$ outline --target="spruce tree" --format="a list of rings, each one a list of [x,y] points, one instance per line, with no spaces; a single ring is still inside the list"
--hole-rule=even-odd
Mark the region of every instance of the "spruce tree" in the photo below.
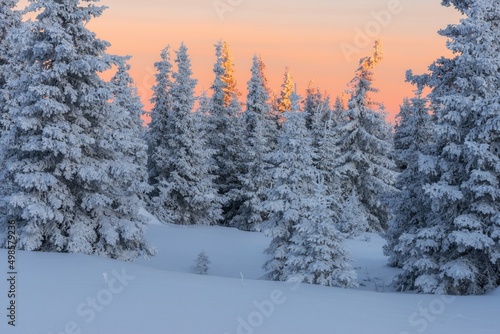
[[[247,107],[243,115],[243,121],[245,129],[244,134],[243,149],[240,149],[238,159],[243,168],[239,176],[239,180],[241,184],[239,191],[239,196],[241,203],[236,214],[232,219],[231,225],[243,230],[256,230],[263,218],[263,213],[261,212],[260,205],[263,198],[263,193],[268,187],[270,180],[266,176],[265,170],[268,164],[266,160],[266,154],[270,152],[275,145],[276,128],[275,123],[272,117],[269,101],[270,97],[267,82],[264,72],[265,65],[260,57],[254,56],[251,70],[252,76],[248,83]]]
[[[304,106],[303,110],[306,115],[306,127],[309,129],[313,129],[314,127],[319,125],[324,118],[323,116],[328,113],[324,99],[323,95],[318,87],[314,87],[312,81],[310,81],[308,87],[306,90],[306,97],[304,102]]]
[[[287,113],[282,133],[279,137],[277,151],[267,154],[272,165],[268,172],[272,180],[272,185],[266,192],[262,208],[266,213],[266,218],[260,226],[266,235],[272,237],[271,245],[265,251],[271,257],[264,265],[268,277],[274,280],[291,281],[332,286],[350,287],[356,285],[356,275],[349,264],[349,255],[342,245],[343,237],[336,227],[339,223],[340,203],[326,193],[321,173],[314,165],[315,155],[311,146],[312,140],[306,128],[304,113],[293,111]],[[296,109],[299,103],[294,103]]]
[[[343,97],[344,96],[340,97],[337,96],[334,103],[333,108],[328,118],[335,122],[333,123],[337,125],[341,123],[342,123],[342,116],[346,110],[345,102],[344,101]]]
[[[255,55],[253,58],[253,64],[251,70],[252,75],[248,83],[248,91],[245,114],[244,118],[248,127],[255,128],[257,122],[261,122],[263,127],[263,137],[270,150],[275,146],[277,131],[275,120],[272,110],[271,101],[271,93],[268,84],[267,78],[264,72],[265,70],[265,64],[260,56]]]
[[[6,66],[9,61],[9,47],[7,37],[8,33],[13,29],[17,27],[21,24],[21,15],[19,11],[15,10],[15,8],[18,2],[17,0],[0,0],[0,90],[2,89],[6,81],[5,75],[8,69]]]
[[[157,162],[158,174],[157,179],[159,195],[153,201],[161,217],[167,217],[170,222],[183,225],[194,224],[215,225],[221,218],[221,202],[214,185],[213,166],[211,166],[212,156],[212,150],[208,149],[206,141],[199,131],[196,122],[197,118],[193,110],[195,100],[194,91],[197,80],[192,78],[191,64],[186,47],[183,43],[177,52],[175,61],[177,65],[177,72],[173,73],[174,81],[171,86],[170,93],[172,102],[170,114],[166,121],[166,128],[171,130],[163,135],[165,146],[158,148],[163,155],[161,162]]]
[[[432,140],[432,123],[428,105],[428,100],[422,96],[422,88],[420,84],[413,99],[405,99],[397,116],[398,122],[395,127],[394,142],[394,155],[397,168],[400,173],[397,178],[395,186],[398,190],[392,195],[392,218],[389,223],[386,234],[387,244],[384,248],[385,254],[389,256],[389,263],[393,266],[402,267],[405,262],[410,266],[416,265],[421,259],[410,254],[417,254],[416,250],[425,244],[428,237],[417,232],[426,226],[427,222],[430,218],[428,207],[430,204],[429,199],[424,190],[425,184],[431,181],[432,175],[428,175],[428,162],[433,160],[429,158]],[[402,288],[407,283],[401,279],[398,288]],[[405,259],[411,257],[411,263]]]
[[[343,233],[346,238],[352,238],[360,235],[369,229],[368,219],[367,221],[368,214],[364,211],[365,209],[361,204],[356,190],[353,189],[351,193],[347,198],[342,200],[342,207],[341,215],[339,220],[338,229]]]
[[[292,101],[291,99],[292,95],[295,91],[295,87],[292,76],[288,67],[286,67],[285,70],[284,78],[283,82],[281,86],[280,94],[276,102],[277,105],[277,109],[279,117],[279,122],[283,122],[284,120],[283,114],[287,112],[292,111]]]
[[[115,61],[117,68],[115,75],[110,79],[113,86],[112,94],[113,94],[112,106],[114,110],[114,119],[116,130],[108,133],[109,140],[114,142],[114,149],[116,153],[122,155],[122,165],[132,167],[123,176],[124,180],[129,180],[129,191],[136,192],[139,197],[146,202],[147,194],[152,190],[148,183],[147,160],[147,145],[145,139],[145,130],[143,122],[141,118],[145,113],[143,104],[140,100],[135,84],[129,73],[130,69],[128,62],[130,57],[115,57]]]
[[[339,171],[343,179],[343,190],[345,197],[355,191],[363,208],[362,212],[366,212],[370,230],[375,231],[381,231],[386,228],[389,217],[389,211],[384,199],[393,189],[395,175],[393,162],[390,157],[392,149],[391,138],[391,127],[385,120],[385,115],[381,106],[373,101],[369,95],[378,91],[372,85],[374,68],[381,59],[381,44],[377,41],[372,55],[360,60],[360,65],[351,84],[351,97],[348,104],[348,108],[342,115],[342,122],[338,127],[338,145],[340,152],[338,161]],[[381,110],[374,109],[379,106]]]
[[[17,221],[19,237],[18,245],[21,249],[35,251],[50,251],[95,254],[126,260],[153,254],[144,237],[145,224],[138,213],[141,203],[137,192],[130,188],[131,180],[129,171],[141,169],[130,161],[122,161],[126,154],[115,150],[118,145],[129,143],[125,140],[117,142],[109,132],[119,131],[118,112],[112,102],[115,85],[101,79],[100,73],[109,69],[115,60],[106,53],[108,43],[99,39],[84,26],[93,18],[100,16],[104,8],[91,4],[80,6],[79,1],[31,0],[27,11],[37,15],[35,20],[24,24],[12,36],[11,41],[14,48],[12,62],[17,64],[16,77],[7,83],[9,93],[8,116],[13,122],[1,136],[8,168],[4,182],[11,191],[6,198],[7,214],[3,219]]]
[[[9,44],[8,34],[21,25],[21,16],[20,12],[15,10],[18,0],[0,0],[0,116],[0,131],[3,132],[10,126],[7,104],[9,94],[6,83],[9,76],[16,76],[15,64],[10,62],[12,48]],[[6,187],[6,183],[0,186],[0,215],[5,217],[6,211],[6,207],[5,196],[12,191]],[[2,147],[5,145],[0,145],[0,180],[4,180],[6,171],[5,160],[3,155],[4,151]],[[3,229],[6,225],[0,224],[0,244],[2,246],[7,235],[7,231]]]
[[[166,134],[172,130],[168,128],[169,123],[168,118],[171,113],[172,105],[171,89],[172,83],[172,65],[170,59],[170,46],[167,47],[161,51],[161,60],[154,64],[157,71],[155,78],[156,82],[153,88],[153,96],[151,100],[153,106],[150,114],[151,118],[146,138],[148,146],[148,171],[149,183],[154,187],[150,197],[156,197],[159,195],[158,184],[159,169],[158,164],[164,164],[165,152],[162,151],[168,144],[166,140]]]
[[[356,279],[357,275],[350,265],[350,253],[343,247],[343,235],[337,228],[340,217],[340,207],[337,203],[329,203],[331,197],[325,195],[324,186],[319,182],[311,194],[304,194],[301,200],[301,210],[298,214],[298,218],[294,226],[288,249],[286,264],[284,269],[286,280],[290,281],[328,286],[336,286],[347,288],[357,286]]]
[[[11,46],[9,46],[8,34],[15,28],[19,27],[21,23],[21,15],[19,11],[15,10],[18,0],[0,0],[0,111],[2,116],[0,119],[0,129],[8,128],[8,121],[6,117],[7,111],[6,107],[8,95],[6,84],[7,78],[9,72],[15,76],[14,69],[16,65],[12,63],[9,65]]]
[[[368,226],[366,222],[365,215],[361,208],[355,194],[348,197],[343,195],[342,182],[339,170],[339,158],[340,152],[338,146],[338,135],[336,123],[331,117],[324,120],[319,120],[314,124],[314,128],[310,130],[311,135],[313,138],[313,148],[316,154],[314,161],[315,166],[320,172],[325,183],[325,195],[329,196],[330,209],[336,212],[340,212],[339,219],[335,220],[337,229],[349,237],[355,236],[366,230]]]
[[[443,5],[455,7],[464,17],[458,25],[450,25],[439,33],[449,39],[447,46],[455,55],[451,58],[441,57],[430,66],[430,73],[421,77],[431,89],[430,98],[432,111],[436,118],[436,125],[433,151],[435,158],[429,169],[436,176],[424,188],[430,199],[427,209],[435,215],[426,221],[426,226],[416,231],[417,235],[428,234],[427,240],[418,242],[419,247],[412,255],[421,259],[417,265],[410,265],[411,257],[405,258],[400,278],[404,278],[406,284],[403,288],[429,293],[462,294],[482,294],[500,285],[500,178],[500,115],[499,110],[500,88],[500,7],[497,0],[444,0]]]
[[[278,140],[278,145],[275,151],[268,154],[266,159],[273,165],[267,171],[272,185],[265,193],[265,199],[262,205],[262,209],[266,214],[266,218],[260,226],[260,230],[273,239],[266,252],[271,258],[263,265],[268,277],[274,280],[287,280],[288,276],[285,271],[285,267],[289,252],[288,251],[295,225],[300,222],[305,211],[305,205],[304,198],[310,198],[314,191],[314,183],[318,181],[319,175],[318,171],[313,164],[314,155],[311,148],[311,138],[305,126],[305,121],[303,113],[293,112],[287,112],[282,132]]]
[[[242,134],[243,130],[241,114],[241,106],[238,100],[239,93],[236,88],[232,58],[227,42],[220,41],[216,46],[216,62],[214,66],[215,79],[211,88],[213,92],[210,105],[211,109],[207,126],[207,131],[210,147],[214,152],[214,158],[217,168],[216,173],[217,179],[218,193],[223,197],[224,203],[223,209],[224,213],[223,225],[228,225],[236,213],[242,201],[239,191],[241,184],[239,180],[239,176],[242,171],[242,167],[238,160],[239,152],[242,146]]]

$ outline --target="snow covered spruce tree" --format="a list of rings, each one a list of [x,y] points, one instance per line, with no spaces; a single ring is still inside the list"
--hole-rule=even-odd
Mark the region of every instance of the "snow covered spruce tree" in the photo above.
[[[319,88],[313,86],[313,82],[311,80],[306,91],[306,97],[303,102],[303,111],[305,114],[306,126],[311,133],[313,140],[313,149],[320,154],[325,149],[331,153],[333,147],[326,147],[328,141],[330,141],[328,145],[336,146],[336,143],[331,142],[332,136],[335,131],[335,123],[332,118],[332,112],[330,108],[330,100],[329,96],[324,97]],[[316,164],[319,169],[321,163],[325,157],[330,163],[332,158],[336,157],[339,154],[328,156],[325,153],[322,157],[318,156],[318,160]],[[328,162],[325,161],[322,165],[327,166]]]
[[[9,62],[11,57],[9,53],[12,49],[9,45],[8,35],[13,29],[18,27],[21,23],[21,14],[14,9],[18,1],[12,0],[0,0],[0,116],[0,133],[9,127],[9,121],[7,105],[8,93],[6,85],[9,73],[15,76],[15,65]],[[6,188],[4,183],[0,187],[0,216],[5,217],[5,195],[10,193],[10,189]],[[4,179],[6,170],[5,161],[3,157],[3,150],[0,145],[0,180]],[[0,223],[0,245],[4,244],[4,239],[7,235],[7,231],[3,229],[6,225]]]
[[[410,254],[421,259],[417,265],[410,265],[410,257],[403,258],[403,271],[400,276],[400,287],[428,293],[438,293],[468,295],[485,293],[500,285],[500,78],[500,7],[497,0],[444,0],[442,4],[454,6],[465,17],[458,25],[451,25],[440,31],[441,35],[449,38],[448,47],[455,55],[451,58],[440,58],[430,66],[431,73],[423,76],[431,90],[430,96],[431,106],[436,118],[435,143],[434,148],[435,160],[430,168],[436,179],[425,186],[426,195],[430,197],[431,206],[427,209],[436,214],[432,219],[427,221],[426,226],[415,232],[417,236],[426,233],[428,238],[417,242],[419,254]]]
[[[9,54],[11,47],[9,46],[8,33],[21,24],[21,16],[20,12],[15,10],[18,0],[0,0],[0,111],[2,116],[0,119],[0,129],[3,129],[8,126],[6,118],[7,111],[6,108],[6,99],[8,95],[5,85],[8,73],[14,71],[15,64],[9,64],[9,60],[11,57]]]
[[[8,69],[6,66],[10,58],[8,54],[9,49],[7,37],[8,33],[14,28],[18,27],[21,22],[21,15],[19,11],[15,10],[15,8],[18,2],[17,0],[0,0],[0,89],[2,89],[6,81],[5,75]]]
[[[261,224],[261,228],[267,236],[273,237],[270,245],[265,252],[272,257],[263,265],[269,278],[282,281],[291,280],[319,284],[349,286],[352,282],[350,278],[354,278],[347,263],[347,254],[339,245],[342,236],[335,228],[336,213],[329,210],[326,199],[323,192],[318,190],[317,185],[321,180],[320,172],[313,165],[314,154],[311,148],[311,138],[305,126],[304,114],[295,111],[286,113],[286,120],[275,151],[268,154],[272,167],[268,171],[272,180],[272,186],[265,192],[265,200],[262,204],[262,209],[267,213],[266,218]]]
[[[171,113],[172,105],[171,89],[172,85],[172,65],[170,59],[170,46],[167,47],[161,51],[161,60],[154,64],[157,71],[155,78],[156,83],[153,87],[153,96],[151,100],[153,106],[150,113],[151,119],[147,133],[146,138],[148,146],[148,172],[149,182],[153,187],[150,197],[155,197],[159,196],[158,181],[159,170],[158,165],[164,165],[165,152],[160,151],[167,146],[166,134],[173,130],[168,128],[169,124],[168,119]]]
[[[277,129],[274,116],[271,109],[270,98],[270,90],[268,87],[268,81],[264,72],[265,70],[265,64],[260,56],[255,55],[253,59],[253,64],[251,70],[252,75],[250,80],[248,83],[248,91],[245,114],[244,115],[245,124],[251,128],[257,128],[257,123],[261,123],[263,133],[262,134],[269,150],[271,150],[276,144]]]
[[[277,99],[276,102],[277,111],[275,111],[278,116],[278,120],[279,124],[284,122],[284,118],[283,114],[292,110],[292,101],[291,99],[292,95],[295,91],[295,87],[292,76],[288,67],[286,67],[285,70],[284,78],[283,82],[281,86],[280,94]]]
[[[17,221],[19,234],[18,246],[23,250],[69,252],[100,255],[119,259],[130,260],[153,253],[144,238],[145,224],[138,212],[142,202],[130,186],[133,171],[141,169],[130,159],[125,159],[127,152],[115,150],[117,146],[128,145],[133,138],[114,138],[108,133],[120,130],[116,121],[123,110],[117,110],[111,101],[116,90],[113,84],[102,80],[98,74],[112,67],[113,59],[106,54],[107,42],[99,40],[85,26],[88,21],[102,14],[103,8],[90,4],[84,6],[78,1],[31,0],[27,11],[37,14],[36,20],[26,23],[12,35],[13,61],[19,66],[17,77],[7,82],[10,96],[8,110],[12,123],[2,136],[8,170],[4,181],[12,191],[7,197],[7,219]]]
[[[114,57],[117,68],[116,74],[111,78],[113,99],[112,97],[112,106],[114,110],[114,114],[115,130],[107,133],[110,141],[114,143],[114,149],[117,154],[122,154],[121,161],[132,168],[123,176],[123,180],[129,182],[130,191],[140,196],[142,200],[147,200],[147,194],[152,190],[148,183],[147,160],[147,145],[145,139],[145,129],[141,118],[145,113],[134,82],[129,73],[130,69],[128,62],[130,57]]]
[[[158,175],[156,179],[158,186],[158,196],[153,199],[154,205],[161,217],[165,218],[170,222],[183,225],[194,224],[215,225],[221,218],[221,201],[214,183],[213,166],[211,166],[212,156],[212,150],[208,149],[206,142],[198,130],[197,117],[193,110],[195,100],[194,91],[197,80],[192,78],[191,64],[186,47],[183,43],[176,53],[177,72],[172,73],[174,81],[171,86],[170,92],[172,103],[165,126],[169,131],[162,134],[161,142],[166,146],[159,146],[153,154],[157,167]]]
[[[264,267],[269,278],[283,281],[288,278],[285,271],[285,266],[288,254],[288,249],[294,228],[304,210],[303,199],[308,197],[314,192],[313,185],[317,181],[319,173],[312,163],[314,155],[311,148],[311,138],[305,126],[304,114],[294,112],[287,112],[282,131],[278,139],[278,145],[275,151],[268,154],[267,160],[273,165],[267,171],[272,182],[272,186],[265,193],[265,200],[262,204],[262,210],[266,212],[266,218],[259,228],[268,236],[273,238],[265,252],[272,257],[265,263]]]
[[[253,59],[253,65],[251,69],[252,75],[248,83],[247,107],[243,115],[243,124],[245,128],[243,145],[243,149],[239,149],[239,155],[238,159],[242,166],[239,176],[239,180],[241,184],[239,191],[239,196],[242,204],[238,207],[236,215],[232,218],[231,225],[243,230],[251,231],[256,229],[262,221],[263,215],[260,208],[260,205],[263,198],[263,193],[268,187],[270,180],[266,176],[265,170],[268,164],[266,160],[266,154],[273,150],[277,130],[275,121],[272,116],[269,101],[270,97],[267,85],[267,79],[264,73],[265,66],[261,58],[255,55]]]
[[[350,264],[350,255],[343,245],[343,235],[336,227],[340,218],[340,207],[338,203],[330,203],[332,196],[326,196],[324,185],[320,183],[314,185],[314,193],[304,196],[301,200],[302,211],[298,213],[299,217],[293,227],[292,235],[288,249],[288,253],[284,268],[286,280],[289,281],[347,288],[357,286],[356,280],[357,276]]]
[[[381,59],[381,43],[377,41],[372,55],[360,60],[360,66],[356,72],[356,76],[351,82],[351,95],[347,109],[342,116],[343,121],[338,127],[338,145],[340,152],[338,162],[339,170],[343,179],[343,190],[345,197],[350,195],[354,190],[362,206],[362,212],[366,213],[370,231],[381,231],[386,228],[389,217],[389,209],[383,200],[388,193],[392,191],[395,177],[394,164],[390,157],[392,149],[391,136],[391,127],[385,120],[384,111],[373,109],[381,106],[370,98],[369,94],[378,91],[372,86],[373,76],[372,71]]]
[[[200,275],[207,275],[209,270],[209,266],[211,262],[208,256],[205,251],[201,251],[195,260],[195,264],[194,264],[193,268],[196,273]]]
[[[344,97],[345,99],[345,93],[341,93],[343,94],[339,97],[338,95],[335,99],[335,101],[331,113],[328,118],[334,121],[334,124],[340,124],[342,121],[342,116],[346,110],[345,102]]]
[[[324,120],[318,120],[313,124],[314,128],[309,130],[313,139],[313,149],[316,153],[314,161],[314,166],[318,169],[325,184],[324,189],[326,195],[329,196],[330,209],[341,214],[336,220],[337,228],[346,236],[351,237],[358,235],[362,232],[367,230],[368,226],[366,220],[366,216],[362,211],[355,193],[343,198],[341,178],[339,171],[339,161],[338,134],[335,120],[334,120],[330,111],[329,117]]]
[[[216,46],[216,62],[214,66],[215,79],[211,87],[213,93],[210,105],[211,111],[208,120],[208,127],[207,131],[210,147],[214,151],[214,158],[217,168],[216,172],[218,191],[224,200],[223,211],[224,216],[221,225],[228,225],[236,213],[241,203],[239,190],[241,186],[239,179],[242,167],[238,161],[239,151],[242,146],[242,134],[243,128],[240,115],[241,111],[241,106],[238,100],[239,93],[236,87],[236,82],[234,76],[234,66],[228,43],[220,41]]]
[[[314,126],[319,124],[323,118],[323,117],[328,111],[325,104],[325,100],[319,88],[313,86],[314,82],[310,81],[308,87],[306,90],[306,97],[304,101],[304,106],[303,110],[306,115],[306,127],[309,129],[313,129]]]
[[[394,156],[399,173],[395,185],[398,190],[393,194],[391,207],[392,215],[386,234],[387,244],[384,248],[385,254],[389,256],[390,265],[400,267],[406,262],[406,266],[419,266],[422,259],[419,254],[422,248],[426,248],[428,239],[433,234],[431,230],[426,233],[420,233],[425,228],[432,214],[429,209],[430,201],[424,190],[424,185],[432,180],[432,172],[430,175],[428,170],[429,162],[433,160],[429,157],[432,140],[433,128],[428,106],[428,100],[422,96],[422,85],[420,84],[413,99],[405,99],[397,116],[398,122],[395,127],[394,140]],[[401,289],[406,283],[406,278],[400,276]],[[408,81],[412,80],[411,72],[408,72]]]

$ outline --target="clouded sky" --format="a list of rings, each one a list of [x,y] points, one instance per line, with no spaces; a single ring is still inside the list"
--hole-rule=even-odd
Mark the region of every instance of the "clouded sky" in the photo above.
[[[199,80],[198,91],[208,90],[214,77],[212,70],[215,59],[213,45],[220,39],[228,40],[233,52],[239,89],[246,95],[246,83],[250,76],[251,59],[255,52],[262,55],[272,90],[279,91],[285,66],[289,66],[301,95],[310,80],[334,97],[343,91],[357,67],[358,59],[369,54],[374,40],[380,37],[386,57],[376,70],[375,84],[380,91],[376,100],[384,102],[392,120],[404,96],[411,94],[412,86],[403,82],[405,71],[411,68],[417,73],[422,72],[439,56],[449,55],[445,47],[446,39],[437,35],[437,31],[450,23],[457,23],[460,15],[452,8],[441,7],[439,0],[201,0],[103,0],[99,3],[109,7],[102,17],[92,21],[89,26],[99,37],[112,43],[111,53],[132,55],[132,73],[144,103],[149,108],[150,89],[154,82],[154,62],[158,60],[160,52],[168,43],[176,50],[183,40],[187,46],[192,59],[194,76]]]

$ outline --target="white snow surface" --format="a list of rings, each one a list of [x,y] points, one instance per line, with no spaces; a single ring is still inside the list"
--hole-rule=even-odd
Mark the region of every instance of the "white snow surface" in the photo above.
[[[409,334],[417,333],[436,334],[498,334],[500,326],[500,289],[483,296],[458,297],[399,293],[393,291],[388,285],[397,270],[386,266],[386,258],[382,255],[383,238],[372,233],[347,242],[346,247],[351,250],[360,285],[356,290],[268,281],[263,279],[262,265],[267,258],[263,253],[270,240],[262,234],[221,227],[158,225],[158,220],[145,212],[141,213],[151,219],[147,237],[157,247],[158,253],[153,259],[129,263],[85,255],[25,252],[18,250],[16,262],[17,275],[16,327],[8,326],[6,317],[8,304],[6,278],[2,277],[0,288],[0,333],[33,334],[292,334]],[[194,260],[203,249],[211,261],[208,275],[196,275],[193,268]],[[7,274],[7,250],[0,250],[0,269]],[[108,276],[108,286],[105,282],[104,273]]]

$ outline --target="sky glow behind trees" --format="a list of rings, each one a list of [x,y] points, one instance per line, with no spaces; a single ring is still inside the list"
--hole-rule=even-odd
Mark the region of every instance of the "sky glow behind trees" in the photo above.
[[[131,72],[143,102],[149,111],[155,72],[153,64],[159,60],[159,53],[168,43],[176,50],[183,40],[191,53],[194,78],[198,79],[197,94],[209,89],[213,79],[212,67],[215,60],[214,45],[219,39],[227,40],[233,52],[238,89],[246,96],[246,83],[250,78],[253,53],[261,54],[265,64],[270,88],[278,94],[285,68],[289,67],[297,86],[299,94],[304,95],[310,80],[333,96],[332,100],[343,91],[358,66],[358,60],[369,53],[375,39],[380,38],[383,44],[384,60],[377,69],[375,87],[379,88],[378,100],[384,103],[389,114],[388,120],[393,121],[405,96],[411,96],[412,86],[404,82],[406,69],[412,68],[416,74],[426,71],[429,64],[442,55],[450,55],[445,46],[445,39],[437,35],[437,31],[451,22],[458,22],[459,17],[456,11],[441,6],[439,0],[344,0],[338,1],[316,0],[309,1],[293,0],[288,1],[242,0],[145,0],[141,1],[121,0],[103,0],[98,3],[109,7],[101,17],[89,23],[89,28],[95,31],[99,37],[111,43],[110,53],[131,55]],[[346,44],[360,50],[348,57],[342,51],[341,46]],[[363,34],[371,35],[366,43],[363,38]],[[391,7],[395,14],[385,15]]]

